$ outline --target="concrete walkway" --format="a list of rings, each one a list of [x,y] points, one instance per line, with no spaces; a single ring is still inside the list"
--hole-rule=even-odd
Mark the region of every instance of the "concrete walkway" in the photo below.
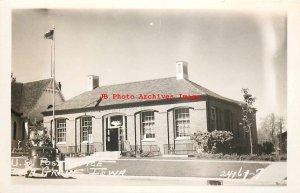
[[[286,185],[287,181],[287,163],[285,162],[272,162],[269,166],[264,169],[259,175],[253,177],[249,182],[250,183],[257,183],[257,182],[261,183],[265,183],[279,185]]]

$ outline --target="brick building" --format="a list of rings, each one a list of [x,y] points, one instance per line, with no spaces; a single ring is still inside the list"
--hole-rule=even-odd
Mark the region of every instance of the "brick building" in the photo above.
[[[61,151],[66,153],[108,151],[120,151],[126,147],[130,147],[132,151],[139,150],[143,150],[143,152],[152,151],[160,154],[167,154],[172,152],[178,154],[188,154],[193,153],[194,149],[193,143],[189,136],[198,130],[203,131],[223,130],[232,131],[234,134],[234,139],[237,150],[247,152],[250,146],[248,134],[244,132],[240,125],[241,115],[241,109],[240,102],[223,97],[193,82],[188,79],[188,67],[186,62],[181,61],[176,63],[177,69],[177,73],[176,77],[166,78],[105,86],[99,86],[99,78],[96,76],[88,76],[88,86],[87,91],[64,102],[56,107],[55,133],[57,146]],[[50,130],[52,126],[52,111],[44,111],[44,125]],[[256,122],[252,128],[252,133],[254,144],[257,144]]]

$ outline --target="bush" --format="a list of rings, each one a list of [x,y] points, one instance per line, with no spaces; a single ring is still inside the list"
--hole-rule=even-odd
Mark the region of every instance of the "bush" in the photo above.
[[[201,153],[199,153],[197,157],[199,159],[213,159],[232,160],[236,160],[247,161],[245,160],[254,161],[286,161],[287,159],[286,155],[280,155],[282,156],[274,155],[248,155],[226,154],[224,155],[220,153],[216,154],[215,154],[203,152]]]
[[[285,154],[286,155],[281,155],[280,158],[280,160],[285,161],[287,160],[287,155]]]
[[[199,131],[190,137],[196,142],[196,143],[199,149],[203,150],[204,152],[219,153],[223,153],[223,154],[232,152],[233,137],[233,133],[228,131],[219,131],[215,130],[211,132],[203,132]]]
[[[262,153],[265,154],[271,154],[275,149],[274,148],[274,144],[272,142],[268,141],[263,143],[261,149],[262,147]]]
[[[191,136],[191,139],[195,141],[196,142],[196,146],[200,149],[205,151],[206,152],[210,151],[209,150],[208,144],[208,140],[210,137],[210,133],[208,132],[204,132],[198,131],[198,132]]]
[[[259,157],[257,155],[253,155],[249,157],[249,160],[259,160]]]

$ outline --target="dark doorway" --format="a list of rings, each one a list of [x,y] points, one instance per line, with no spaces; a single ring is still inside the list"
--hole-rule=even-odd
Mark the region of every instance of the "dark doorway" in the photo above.
[[[106,151],[118,151],[118,129],[116,128],[112,129],[107,129],[106,132]]]

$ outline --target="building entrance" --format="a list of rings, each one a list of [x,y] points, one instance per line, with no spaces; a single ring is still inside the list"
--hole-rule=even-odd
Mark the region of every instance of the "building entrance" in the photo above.
[[[103,117],[104,121],[103,120],[104,126],[104,136],[103,141],[105,142],[104,147],[104,151],[122,151],[123,147],[124,140],[127,140],[127,117],[123,114],[117,113],[113,113],[107,115]]]
[[[118,130],[117,128],[114,128],[110,129],[106,129],[106,151],[118,151],[119,149],[119,141]]]

